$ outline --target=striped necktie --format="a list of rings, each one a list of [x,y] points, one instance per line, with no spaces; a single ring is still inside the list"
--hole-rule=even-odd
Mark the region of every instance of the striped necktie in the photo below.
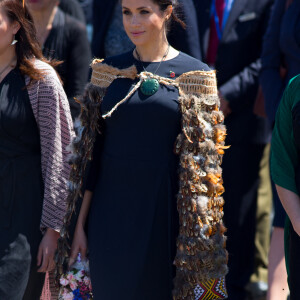
[[[218,26],[218,24],[216,24],[214,15],[211,16],[210,27],[210,32],[209,43],[207,53],[207,61],[208,65],[212,66],[216,65],[215,64],[219,42],[219,38],[217,32],[216,26]],[[222,27],[223,18],[225,7],[225,0],[215,0],[216,2],[216,10],[219,20],[219,25]],[[221,29],[222,32],[222,28],[219,29]]]

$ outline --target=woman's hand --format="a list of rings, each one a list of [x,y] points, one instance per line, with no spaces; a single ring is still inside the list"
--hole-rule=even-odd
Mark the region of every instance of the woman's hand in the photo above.
[[[50,228],[48,228],[40,244],[38,252],[37,261],[37,266],[39,266],[38,272],[48,272],[53,270],[55,266],[54,257],[55,252],[57,248],[57,241],[60,236],[59,232],[57,232],[54,230]]]
[[[84,196],[79,215],[73,239],[73,241],[71,249],[71,255],[69,261],[69,266],[70,266],[75,262],[78,255],[78,253],[80,253],[82,258],[86,258],[87,246],[87,238],[84,229],[87,217],[89,210],[92,197],[93,193],[90,191],[86,190],[84,194]]]
[[[82,225],[78,224],[77,224],[72,244],[71,250],[71,254],[69,262],[69,266],[71,266],[75,261],[77,257],[78,253],[80,253],[82,258],[84,258],[86,257],[87,247],[87,238],[84,230]]]

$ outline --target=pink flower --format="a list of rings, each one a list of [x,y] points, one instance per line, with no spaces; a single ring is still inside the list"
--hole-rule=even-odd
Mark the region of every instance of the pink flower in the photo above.
[[[62,277],[60,280],[60,284],[63,286],[67,286],[69,283],[69,281],[65,278]]]
[[[70,287],[72,290],[73,292],[76,288],[77,290],[77,283],[72,281],[71,283],[70,281]]]
[[[67,279],[70,281],[74,281],[75,279],[74,275],[70,273],[67,275]]]
[[[75,275],[75,279],[78,281],[82,281],[82,277],[84,276],[83,270],[81,270]]]
[[[90,282],[90,279],[89,278],[85,276],[83,280],[86,286],[89,286]]]

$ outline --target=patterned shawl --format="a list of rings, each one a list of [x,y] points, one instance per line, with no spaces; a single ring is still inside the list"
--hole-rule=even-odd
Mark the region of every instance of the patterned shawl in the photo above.
[[[67,205],[67,199],[68,193],[67,184],[70,174],[71,168],[68,162],[68,157],[69,153],[66,149],[74,137],[73,124],[70,112],[69,103],[60,81],[54,69],[49,65],[39,60],[35,60],[34,67],[40,70],[45,74],[43,80],[33,82],[27,88],[31,105],[39,131],[40,137],[41,151],[42,174],[44,185],[44,198],[41,222],[40,226],[43,233],[46,228],[51,228],[59,232],[62,227]],[[25,81],[28,86],[30,78],[26,76]]]
[[[66,149],[74,136],[73,125],[68,100],[58,77],[54,69],[49,65],[41,61],[36,59],[34,63],[35,68],[41,70],[44,74],[44,79],[40,81],[36,81],[29,85],[30,79],[27,75],[25,78],[30,102],[39,131],[40,137],[42,174],[44,185],[44,193],[43,206],[40,227],[43,234],[48,227],[60,232],[63,225],[67,204],[66,200],[68,195],[67,183],[70,175],[71,168],[68,162],[68,157],[69,153]],[[54,275],[52,272],[46,275],[45,285],[43,292],[52,293],[45,300],[53,299],[57,299],[58,293],[54,283]]]

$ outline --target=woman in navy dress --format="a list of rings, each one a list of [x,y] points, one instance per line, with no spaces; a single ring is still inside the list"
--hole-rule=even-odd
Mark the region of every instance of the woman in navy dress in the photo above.
[[[176,252],[176,239],[178,235],[179,223],[176,198],[179,188],[178,168],[179,160],[174,151],[175,141],[181,130],[182,114],[180,110],[178,89],[174,86],[160,84],[149,90],[142,83],[141,88],[132,93],[130,98],[101,123],[101,134],[97,135],[94,147],[92,164],[88,175],[87,184],[72,246],[70,265],[79,252],[85,257],[88,247],[94,299],[119,300],[163,300],[172,299],[173,281],[175,274],[173,264]],[[135,50],[107,59],[101,64],[112,70],[136,69],[138,74],[146,71],[165,78],[171,82],[184,73],[192,71],[210,71],[207,65],[169,46],[166,36],[168,20],[172,17],[177,19],[172,10],[175,2],[168,0],[122,0],[123,21],[126,32],[136,47]],[[108,88],[101,104],[100,111],[103,116],[108,112],[130,92],[134,85],[138,84],[139,78],[132,79],[123,77],[114,80]],[[88,232],[87,237],[84,230],[88,219]]]

